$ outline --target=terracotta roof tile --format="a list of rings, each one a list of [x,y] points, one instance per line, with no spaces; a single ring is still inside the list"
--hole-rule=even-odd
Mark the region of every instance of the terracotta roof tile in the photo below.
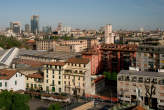
[[[63,62],[46,62],[48,63],[44,63],[44,65],[49,64],[47,65],[59,66],[64,66],[66,64]]]
[[[35,73],[27,75],[27,77],[32,78],[38,78],[43,79],[43,76],[39,73]]]
[[[1,69],[0,72],[0,80],[8,80],[9,79],[17,73],[17,71],[15,70]]]
[[[89,63],[89,59],[85,58],[71,58],[66,61],[67,63],[80,64],[88,64]]]

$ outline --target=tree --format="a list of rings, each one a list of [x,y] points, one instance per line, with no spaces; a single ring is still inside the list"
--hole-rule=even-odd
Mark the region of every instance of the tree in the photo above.
[[[6,91],[2,91],[0,94],[0,109],[5,110],[30,110],[30,109],[27,103],[28,103],[28,102],[30,98],[28,95],[20,94],[15,93],[10,91],[4,90]]]
[[[149,107],[152,107],[152,96],[155,95],[156,91],[155,93],[156,89],[156,88],[152,83],[149,87],[149,85],[145,85],[146,93],[145,94],[148,98],[148,103]]]
[[[107,80],[111,80],[111,73],[109,72],[105,72],[103,73],[105,77]]]
[[[115,72],[111,73],[109,72],[105,72],[103,73],[105,77],[107,80],[111,80],[116,81],[117,79],[117,73]]]
[[[56,104],[51,104],[48,109],[49,110],[61,110],[60,104],[58,103],[54,103]]]

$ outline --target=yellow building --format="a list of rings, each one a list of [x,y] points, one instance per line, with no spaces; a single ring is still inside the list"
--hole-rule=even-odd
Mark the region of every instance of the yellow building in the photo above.
[[[89,59],[81,58],[71,58],[67,60],[65,65],[64,68],[63,81],[64,87],[64,91],[67,93],[75,95],[77,94],[78,95],[84,95],[85,93],[90,94],[91,94],[91,77],[90,64]]]
[[[64,71],[63,68],[65,64],[66,63],[60,62],[51,62],[53,63],[48,63],[43,65],[44,79],[44,83],[43,90],[47,92],[57,92],[59,93],[64,92],[63,89],[63,81],[62,83],[63,78],[62,76]]]
[[[33,73],[35,74],[30,74],[26,76],[26,90],[43,90],[43,79],[44,79],[42,74],[38,73]]]

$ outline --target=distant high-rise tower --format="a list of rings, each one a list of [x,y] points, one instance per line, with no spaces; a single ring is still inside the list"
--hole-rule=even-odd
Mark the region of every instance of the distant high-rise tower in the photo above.
[[[39,16],[35,15],[34,14],[31,18],[31,32],[35,34],[38,34],[39,32]]]
[[[30,31],[30,26],[31,25],[27,24],[25,26],[25,32],[29,33]]]
[[[110,44],[113,43],[114,45],[114,37],[112,35],[112,25],[111,24],[107,24],[105,27],[105,42],[106,44]]]
[[[19,34],[21,33],[21,29],[20,22],[10,22],[10,28],[14,33]]]

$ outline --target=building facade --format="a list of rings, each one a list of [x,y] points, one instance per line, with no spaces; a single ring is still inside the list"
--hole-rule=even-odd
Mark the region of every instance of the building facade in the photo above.
[[[113,25],[109,24],[105,26],[105,43],[108,44],[112,44],[110,43],[114,44],[114,37],[112,35],[112,26]]]
[[[137,50],[136,57],[136,68],[137,68],[142,71],[151,71],[158,72],[163,71],[164,67],[164,47],[162,46],[154,46],[146,45],[148,46],[144,45],[140,45]]]
[[[38,34],[39,32],[39,16],[35,15],[34,14],[31,18],[31,32],[34,34]]]
[[[139,71],[135,71],[129,70],[131,71],[125,70],[123,70],[118,74],[117,83],[118,98],[122,101],[131,103],[139,101],[143,104],[148,105],[149,103],[149,97],[150,99],[151,101],[150,102],[152,106],[152,108],[157,109],[157,108],[164,109],[164,73],[158,72],[149,72]],[[153,96],[150,98],[150,93]]]
[[[52,40],[37,40],[36,43],[36,49],[39,50],[45,50],[48,51],[56,49],[55,48],[56,41]]]
[[[119,72],[121,70],[128,70],[131,65],[135,65],[136,53],[137,46],[135,45],[130,45],[122,44],[124,45],[118,44],[102,44],[100,48],[102,56],[102,64],[104,68],[105,71],[115,72]]]
[[[0,72],[0,90],[11,90],[16,91],[21,90],[25,90],[25,75],[24,75],[21,73],[15,70],[3,69],[1,69]]]
[[[52,63],[47,63],[43,65],[44,79],[44,81],[43,90],[47,92],[55,92],[59,93],[64,92],[63,76],[64,68],[65,63],[59,62],[56,62]]]
[[[70,58],[72,59],[68,59],[68,61],[66,63],[64,72],[63,77],[64,91],[67,93],[74,95],[81,95],[81,96],[86,94],[90,94],[92,93],[91,84],[91,75],[90,64],[89,59],[81,58]]]

